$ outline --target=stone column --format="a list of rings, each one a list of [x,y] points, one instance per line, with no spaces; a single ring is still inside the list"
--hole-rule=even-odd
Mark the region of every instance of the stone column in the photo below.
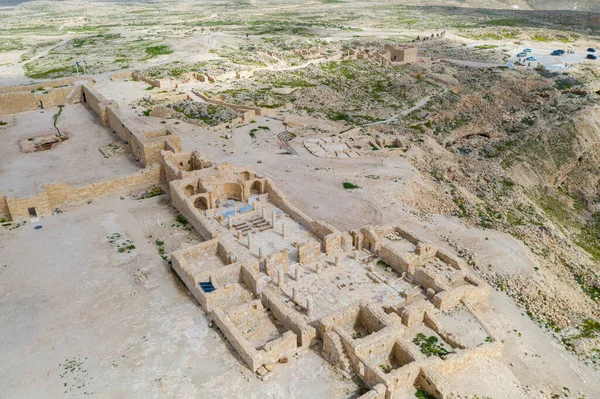
[[[292,290],[292,300],[293,302],[297,302],[297,289],[294,287]]]
[[[317,274],[321,274],[322,270],[322,267],[320,261],[318,264],[317,262],[316,268],[316,272]]]
[[[249,250],[252,250],[252,234],[249,232],[247,236],[247,245]]]
[[[278,269],[277,276],[278,274],[278,281],[277,283],[279,288],[283,288],[284,284],[284,273],[283,269]]]
[[[340,267],[341,265],[341,257],[339,254],[335,256],[335,265],[336,267]]]
[[[358,261],[360,256],[360,251],[355,251],[354,254],[354,259]]]
[[[232,219],[231,217],[228,217],[228,229],[231,230],[233,226]]]
[[[276,218],[277,216],[275,211],[273,211],[272,214],[272,224],[273,228],[275,228]]]
[[[286,236],[286,225],[283,221],[282,223],[282,237],[285,238]]]
[[[259,260],[263,260],[264,258],[264,247],[259,247]]]
[[[266,216],[264,206],[261,211],[261,215],[264,220],[265,217]]]
[[[313,313],[313,302],[312,298],[308,298],[307,301],[307,305],[306,309],[307,311],[307,315],[308,317],[312,317]]]
[[[295,272],[295,280],[298,281],[300,280],[300,265],[296,265]]]
[[[242,237],[242,232],[240,231],[238,231],[237,233],[237,237],[240,241]]]

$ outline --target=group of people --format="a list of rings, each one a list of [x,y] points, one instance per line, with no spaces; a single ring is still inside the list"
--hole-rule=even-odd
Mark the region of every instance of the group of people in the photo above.
[[[421,38],[420,34],[416,39],[412,40],[412,42],[425,41],[439,37],[443,37],[444,36],[446,32],[444,30],[443,32],[435,34],[431,34],[431,36],[425,36]]]

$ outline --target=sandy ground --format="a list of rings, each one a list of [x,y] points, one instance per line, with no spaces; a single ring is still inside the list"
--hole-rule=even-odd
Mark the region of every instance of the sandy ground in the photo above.
[[[358,388],[353,382],[342,379],[322,358],[311,351],[293,360],[268,382],[259,381],[245,366],[222,336],[209,327],[206,317],[171,269],[159,256],[152,240],[160,238],[168,251],[197,242],[194,234],[173,226],[176,213],[167,203],[166,195],[141,201],[115,198],[103,199],[43,220],[41,230],[34,230],[31,223],[12,231],[0,230],[0,325],[0,350],[4,360],[0,366],[1,398],[63,397],[148,398],[175,397],[179,398],[216,397],[245,398],[347,398]],[[129,253],[119,253],[106,237],[117,232],[133,241],[136,249]]]
[[[57,125],[61,130],[70,134],[69,139],[50,150],[31,153],[21,153],[19,145],[19,141],[43,132],[54,133],[52,116],[58,112],[58,108],[26,112],[5,118],[10,124],[0,129],[0,138],[4,144],[0,148],[0,192],[14,196],[26,196],[35,194],[36,189],[50,183],[64,183],[72,185],[86,184],[91,182],[136,172],[140,168],[130,151],[105,158],[99,150],[103,145],[120,141],[112,131],[102,126],[95,113],[86,106],[78,104],[64,107]]]

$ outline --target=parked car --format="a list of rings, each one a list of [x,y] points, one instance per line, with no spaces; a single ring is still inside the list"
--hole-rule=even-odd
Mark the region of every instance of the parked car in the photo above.
[[[517,57],[522,58],[527,56],[527,53],[526,52],[522,52],[518,54]]]
[[[532,49],[530,48],[526,48],[522,51],[524,52],[528,52],[526,53],[532,52]]]
[[[556,50],[552,51],[551,55],[555,56],[559,56],[564,54],[566,52],[563,50]]]
[[[530,56],[526,58],[526,61],[537,61],[537,58],[534,56]]]
[[[594,48],[588,48],[587,51],[590,52],[596,52],[596,49]]]
[[[597,60],[598,56],[592,54],[588,54],[586,58],[589,59],[593,60]]]

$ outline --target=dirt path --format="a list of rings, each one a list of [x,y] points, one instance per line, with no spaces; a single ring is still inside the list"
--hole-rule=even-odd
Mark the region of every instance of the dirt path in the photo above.
[[[410,108],[406,109],[399,113],[387,119],[382,121],[378,121],[366,124],[360,126],[372,126],[382,124],[386,124],[394,122],[402,116],[405,116],[425,106],[429,101],[433,95],[428,95],[420,100],[416,105]],[[448,91],[445,89],[439,94],[442,95]]]

